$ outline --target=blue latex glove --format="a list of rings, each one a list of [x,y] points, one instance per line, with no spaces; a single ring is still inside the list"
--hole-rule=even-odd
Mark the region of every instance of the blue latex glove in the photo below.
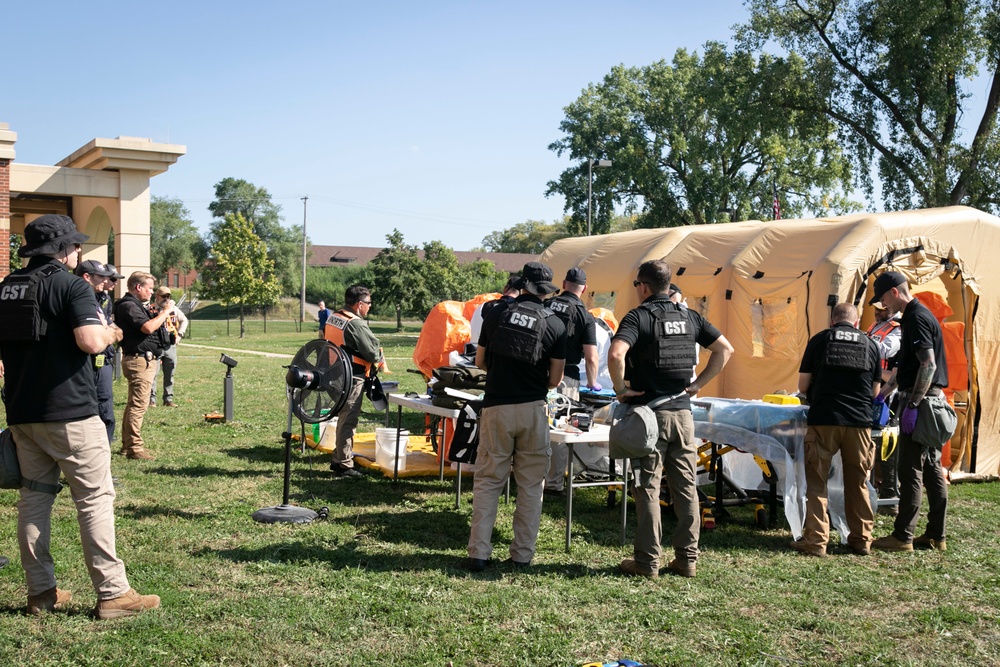
[[[873,405],[877,405],[884,404],[886,399],[880,394],[873,399]]]
[[[900,432],[908,435],[912,434],[916,426],[918,413],[918,409],[907,405],[907,407],[903,410],[900,422]]]
[[[602,385],[598,383],[594,383],[594,384],[589,386],[589,389],[594,392],[601,392],[603,389]]]

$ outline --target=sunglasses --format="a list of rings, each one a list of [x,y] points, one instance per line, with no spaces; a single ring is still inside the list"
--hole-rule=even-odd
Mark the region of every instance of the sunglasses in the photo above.
[[[648,282],[646,281],[637,280],[633,280],[633,286],[636,287],[640,285],[641,284],[648,284]]]
[[[369,300],[365,301],[359,302],[365,305],[370,305],[373,303],[372,300]]]

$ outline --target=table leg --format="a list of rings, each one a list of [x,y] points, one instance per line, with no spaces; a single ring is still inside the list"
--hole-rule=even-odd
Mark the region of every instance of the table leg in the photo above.
[[[571,441],[566,443],[567,449],[568,464],[567,478],[565,486],[566,492],[566,518],[565,549],[568,554],[571,548],[571,530],[574,486],[573,477],[571,472],[574,455],[574,443]]]
[[[629,474],[629,459],[622,459],[622,487],[621,510],[621,544],[624,545],[627,543],[626,538],[627,516],[627,505],[629,496],[628,492]]]
[[[462,481],[462,466],[461,462],[457,462],[456,469],[455,494],[455,510],[460,509],[460,505]]]
[[[398,455],[401,433],[401,421],[402,405],[399,405],[397,413],[397,423],[393,466],[394,464],[393,479],[394,482],[398,481],[398,471],[399,459]]]

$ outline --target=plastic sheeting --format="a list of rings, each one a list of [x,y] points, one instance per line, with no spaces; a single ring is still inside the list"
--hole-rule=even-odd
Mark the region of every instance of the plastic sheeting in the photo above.
[[[734,482],[745,489],[766,490],[768,486],[759,467],[753,462],[752,455],[756,455],[770,462],[776,471],[778,490],[783,499],[786,520],[794,539],[800,539],[805,515],[806,488],[804,462],[804,443],[808,407],[799,405],[780,405],[763,402],[716,398],[702,398],[691,401],[696,437],[718,444],[730,445],[746,453],[728,453],[723,458],[725,469]],[[834,457],[828,482],[828,507],[832,522],[831,528],[838,531],[842,543],[846,543],[848,533],[844,511],[843,470],[839,453]],[[876,505],[874,490],[869,483],[869,491],[874,509]]]

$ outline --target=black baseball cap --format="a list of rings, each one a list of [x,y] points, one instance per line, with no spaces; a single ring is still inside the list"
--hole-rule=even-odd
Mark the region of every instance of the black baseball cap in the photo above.
[[[672,296],[675,294],[683,294],[683,293],[680,287],[674,283],[670,283],[668,290],[668,296]]]
[[[873,298],[869,301],[869,305],[873,305],[878,302],[881,302],[884,295],[887,291],[891,289],[908,283],[906,279],[901,273],[891,271],[883,273],[876,278],[873,288]]]
[[[119,273],[115,265],[108,263],[106,268],[111,272],[109,277],[117,281],[118,280],[124,279],[125,276],[123,274]]]
[[[580,285],[587,285],[587,276],[583,269],[576,267],[572,267],[566,274],[565,281]]]
[[[80,262],[75,270],[76,275],[82,277],[84,273],[100,277],[110,277],[115,274],[104,264],[95,260],[85,260]]]

